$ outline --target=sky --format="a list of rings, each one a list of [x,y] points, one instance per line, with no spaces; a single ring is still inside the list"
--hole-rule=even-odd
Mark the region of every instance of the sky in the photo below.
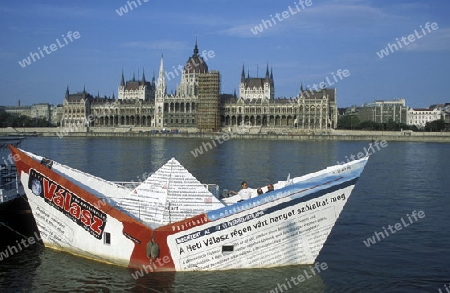
[[[148,80],[158,75],[160,60],[163,54],[165,70],[169,72],[184,64],[192,54],[196,38],[201,54],[204,50],[209,69],[221,71],[221,93],[238,92],[242,67],[253,77],[263,77],[267,64],[273,71],[276,97],[297,97],[301,83],[306,88],[323,83],[328,87],[337,89],[338,108],[359,105],[381,99],[388,100],[404,98],[408,106],[417,108],[450,101],[446,88],[450,73],[450,0],[413,1],[367,0],[272,0],[245,1],[223,0],[159,1],[152,0],[72,1],[23,1],[1,1],[0,6],[0,75],[0,105],[29,105],[37,103],[62,104],[67,85],[71,93],[85,90],[96,96],[117,96],[122,70],[126,80],[141,77],[143,69]],[[168,80],[168,93],[175,91],[181,77]],[[29,65],[22,61],[28,58]]]

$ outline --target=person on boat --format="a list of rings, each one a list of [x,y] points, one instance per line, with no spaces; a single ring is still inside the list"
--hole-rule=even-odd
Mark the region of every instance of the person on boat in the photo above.
[[[251,198],[252,190],[251,188],[248,188],[248,186],[247,182],[243,181],[241,184],[241,189],[239,192],[231,191],[228,193],[235,195],[239,195],[241,198],[241,200],[246,200]]]
[[[266,193],[270,192],[274,190],[274,188],[273,184],[269,184],[268,186],[267,184],[267,192]]]
[[[257,191],[258,196],[259,195],[263,194],[263,192],[261,188],[258,188]]]

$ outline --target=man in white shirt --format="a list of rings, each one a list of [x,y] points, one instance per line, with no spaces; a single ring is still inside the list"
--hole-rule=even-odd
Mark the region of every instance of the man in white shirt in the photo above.
[[[240,196],[240,198],[238,201],[246,200],[251,198],[253,190],[250,188],[248,188],[248,185],[244,180],[241,184],[241,189],[240,191],[236,193],[235,191],[230,191],[230,193],[236,195]]]
[[[252,196],[252,191],[254,191],[250,188],[248,188],[248,185],[245,181],[241,183],[241,189],[238,193],[238,194],[241,198],[241,200],[246,200],[251,198]]]

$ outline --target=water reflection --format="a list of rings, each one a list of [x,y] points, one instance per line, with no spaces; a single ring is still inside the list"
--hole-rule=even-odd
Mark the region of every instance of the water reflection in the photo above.
[[[29,247],[5,259],[1,260],[0,271],[0,287],[2,292],[32,292],[34,287],[33,284],[35,278],[38,271],[38,267],[42,264],[41,256],[45,249],[45,248],[39,245],[30,245]]]
[[[220,293],[276,292],[323,292],[326,287],[320,275],[321,274],[311,275],[312,266],[290,266],[288,267],[246,270],[231,270],[211,272],[186,272],[149,274],[142,277],[136,281],[136,286],[133,287],[133,292],[158,292],[156,290],[160,290],[160,292],[195,293],[199,292]],[[298,278],[301,274],[305,278],[299,283]],[[158,286],[162,279],[165,283],[163,286]],[[149,288],[152,290],[144,291]]]
[[[275,292],[276,288],[291,292],[324,292],[326,286],[321,277],[321,273],[312,274],[313,266],[291,266],[274,268],[245,270],[231,270],[211,272],[184,272],[150,273],[136,279],[131,276],[135,270],[105,264],[78,257],[62,252],[35,246],[34,249],[28,249],[15,256],[3,261],[0,271],[0,281],[2,292],[141,292],[171,292],[190,293],[207,292],[216,293],[243,292]],[[299,276],[303,276],[300,283]]]
[[[72,167],[108,180],[117,181],[137,180],[142,179],[142,174],[154,172],[167,162],[170,158],[174,157],[197,178],[202,182],[219,184],[224,188],[234,189],[239,187],[240,181],[247,180],[252,188],[266,185],[270,182],[285,180],[288,175],[297,176],[318,170],[334,163],[339,154],[339,142],[301,142],[291,141],[229,140],[212,148],[194,157],[193,152],[211,142],[207,139],[139,138],[74,138],[68,137],[63,139],[55,138],[35,138],[24,141],[23,148],[42,155]]]

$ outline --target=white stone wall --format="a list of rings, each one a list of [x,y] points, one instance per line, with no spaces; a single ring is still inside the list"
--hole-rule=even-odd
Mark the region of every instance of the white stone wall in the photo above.
[[[424,128],[427,122],[429,122],[441,119],[441,111],[436,109],[434,110],[419,110],[410,109],[408,112],[407,125],[414,125],[419,128]]]

